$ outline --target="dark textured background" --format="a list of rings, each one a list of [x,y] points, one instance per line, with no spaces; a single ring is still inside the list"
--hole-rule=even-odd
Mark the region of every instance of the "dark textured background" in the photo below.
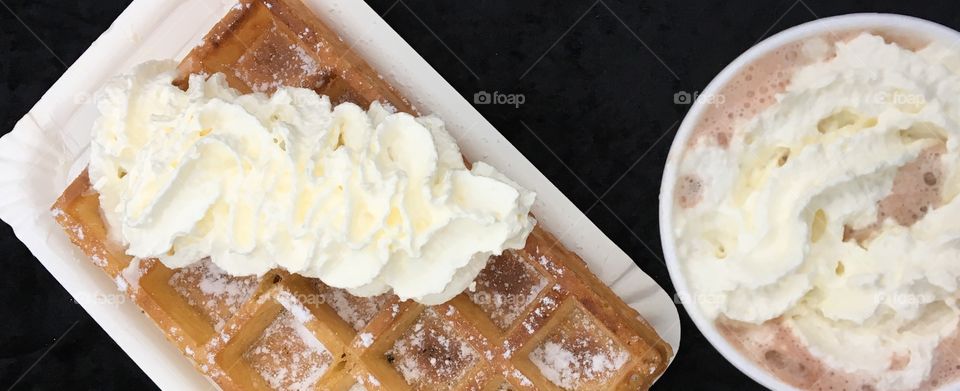
[[[607,234],[672,294],[672,289],[660,251],[657,223],[657,193],[663,164],[675,127],[689,106],[674,103],[675,92],[700,90],[729,62],[760,39],[794,25],[830,15],[869,11],[910,14],[960,29],[960,7],[953,1],[920,2],[857,0],[840,1],[752,0],[723,1],[712,4],[664,0],[631,2],[615,0],[449,1],[375,0],[370,5],[469,101],[477,91],[524,94],[523,106],[481,105],[477,108],[494,125]],[[0,223],[0,258],[6,271],[0,274],[0,387],[22,389],[153,389],[153,384],[28,252],[6,224]],[[0,134],[9,130],[126,6],[126,1],[0,0],[0,109]],[[702,337],[681,308],[682,346],[675,361],[655,389],[748,389],[761,388],[728,364]]]

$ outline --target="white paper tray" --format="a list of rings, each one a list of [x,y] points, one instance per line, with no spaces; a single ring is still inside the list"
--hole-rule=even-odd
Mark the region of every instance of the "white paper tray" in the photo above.
[[[70,68],[0,142],[0,217],[14,228],[15,233],[50,272],[159,387],[171,390],[200,389],[213,387],[163,335],[159,329],[130,302],[117,303],[117,289],[113,281],[70,243],[50,214],[49,207],[86,164],[91,125],[97,113],[91,98],[104,81],[148,59],[182,58],[233,5],[234,0],[138,0],[131,4]],[[680,330],[677,308],[668,295],[582,213],[364,2],[345,0],[306,0],[307,5],[335,30],[423,112],[441,116],[469,159],[486,161],[538,195],[533,211],[541,223],[586,260],[592,271],[647,319],[676,352],[679,348]]]

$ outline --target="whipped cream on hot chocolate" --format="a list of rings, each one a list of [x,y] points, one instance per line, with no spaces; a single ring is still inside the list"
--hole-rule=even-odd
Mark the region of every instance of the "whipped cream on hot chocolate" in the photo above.
[[[678,255],[696,301],[708,316],[756,324],[776,319],[787,326],[814,356],[833,368],[870,377],[880,389],[907,389],[919,386],[930,373],[936,346],[956,329],[960,314],[956,298],[960,292],[960,95],[960,52],[935,42],[914,52],[866,32],[846,41],[805,45],[806,55],[822,55],[821,59],[793,70],[782,90],[753,115],[717,137],[696,137],[680,159],[674,228]]]
[[[270,96],[258,93],[243,95],[227,86],[223,74],[191,76],[185,92],[172,84],[177,74],[174,62],[148,62],[106,84],[97,101],[100,115],[94,126],[89,173],[112,237],[127,246],[127,254],[142,258],[156,257],[169,267],[183,267],[206,257],[232,275],[260,275],[277,266],[365,296],[392,290],[396,295],[429,304],[444,302],[464,290],[482,269],[491,255],[522,247],[535,222],[529,214],[535,196],[488,165],[479,162],[467,169],[455,141],[438,118],[390,112],[376,102],[367,111],[349,102],[332,107],[328,98],[306,89],[280,88]]]

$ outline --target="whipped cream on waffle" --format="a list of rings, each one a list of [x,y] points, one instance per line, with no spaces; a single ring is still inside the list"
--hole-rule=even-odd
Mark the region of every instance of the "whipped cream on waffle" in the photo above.
[[[170,267],[183,267],[208,258],[231,275],[260,275],[277,266],[365,296],[392,290],[398,296],[428,304],[442,303],[464,290],[486,264],[489,256],[522,247],[535,222],[529,212],[535,196],[484,162],[467,169],[456,144],[439,119],[391,112],[374,102],[367,111],[349,102],[333,106],[328,98],[306,89],[281,87],[272,94],[240,94],[228,86],[223,75],[191,75],[186,92],[171,84],[177,75],[175,62],[164,61],[141,64],[131,73],[110,80],[98,95],[99,117],[94,125],[89,173],[112,238],[126,246],[128,255],[158,259]]]

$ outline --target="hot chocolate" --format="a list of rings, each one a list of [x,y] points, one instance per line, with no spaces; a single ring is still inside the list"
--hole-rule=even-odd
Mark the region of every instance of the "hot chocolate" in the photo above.
[[[924,42],[903,34],[872,31],[851,31],[806,39],[786,45],[756,60],[719,90],[721,97],[705,110],[680,159],[674,201],[673,226],[682,273],[687,276],[695,301],[733,346],[786,383],[808,390],[897,390],[934,388],[956,378],[960,367],[960,339],[957,330],[960,312],[956,299],[960,293],[960,199],[960,123],[960,51],[936,42]]]

